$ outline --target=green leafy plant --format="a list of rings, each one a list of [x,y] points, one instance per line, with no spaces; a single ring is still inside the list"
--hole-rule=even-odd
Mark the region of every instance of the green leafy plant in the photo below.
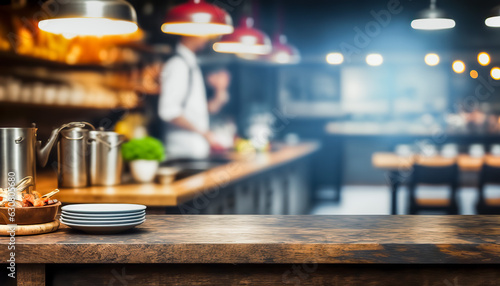
[[[136,139],[132,139],[122,145],[122,154],[123,158],[127,161],[140,160],[149,160],[162,161],[165,157],[165,153],[164,148],[162,142],[155,138],[147,136],[149,137],[145,137]]]

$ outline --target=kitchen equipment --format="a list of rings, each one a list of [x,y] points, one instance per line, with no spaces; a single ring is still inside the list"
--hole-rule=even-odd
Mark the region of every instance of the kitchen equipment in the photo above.
[[[69,205],[62,207],[62,211],[65,212],[79,213],[88,214],[97,214],[126,213],[130,213],[139,212],[145,210],[147,206],[136,204],[72,204],[74,205]]]
[[[12,180],[16,183],[27,177],[32,177],[32,184],[36,189],[36,161],[40,166],[44,167],[47,163],[50,152],[57,141],[61,132],[66,136],[59,143],[59,169],[58,176],[62,182],[71,181],[72,177],[69,174],[79,177],[83,158],[85,157],[86,153],[82,143],[84,138],[78,139],[78,130],[82,130],[86,126],[94,127],[88,123],[82,122],[72,122],[61,126],[57,129],[53,130],[49,139],[43,148],[41,141],[37,141],[37,129],[34,123],[31,128],[0,128],[0,187],[5,189],[9,187]],[[62,184],[65,186],[72,186],[75,184]],[[87,175],[85,170],[82,174]],[[75,171],[75,166],[78,166]]]
[[[89,132],[90,156],[90,169],[89,167],[90,181],[90,185],[98,185],[109,186],[121,184],[121,178],[123,166],[123,160],[121,152],[121,146],[125,140],[125,136],[119,134],[115,132],[106,131],[100,130]]]
[[[132,219],[143,218],[145,215],[145,211],[140,211],[142,212],[133,213],[127,214],[129,213],[123,214],[111,214],[106,216],[104,215],[92,215],[94,216],[83,215],[79,213],[74,213],[64,212],[62,215],[63,218],[82,220],[89,221],[115,220],[128,220]]]
[[[34,235],[53,232],[59,228],[60,224],[59,220],[55,220],[50,222],[41,224],[19,225],[16,228],[15,235],[18,236],[30,235]],[[11,226],[5,225],[0,225],[0,235],[5,236],[11,236],[12,232]]]
[[[10,224],[27,225],[47,223],[54,221],[58,212],[61,202],[57,202],[57,203],[49,205],[37,207],[30,207],[16,208],[15,215],[15,221],[10,221],[9,211],[7,207],[0,207],[0,224]]]
[[[132,216],[134,217],[137,216],[143,216],[146,214],[145,210],[139,211],[134,211],[122,213],[79,213],[81,212],[64,211],[63,209],[62,214],[66,216],[73,217],[83,218],[91,220],[92,219],[97,219],[102,220],[100,219],[119,218],[128,218]]]
[[[89,130],[83,128],[87,126],[94,130],[95,129],[91,124],[84,122],[77,123],[71,123],[58,129],[61,135],[58,144],[58,186],[62,188],[69,188],[84,187],[88,185],[88,175],[89,167],[88,160],[89,152],[88,148]]]
[[[91,224],[93,225],[83,224],[71,223],[61,219],[62,223],[74,229],[80,230],[92,234],[113,234],[125,231],[133,228],[145,222],[145,219],[137,222],[131,223],[126,223],[104,224]]]
[[[32,177],[35,182],[36,168],[36,127],[30,128],[0,128],[0,188],[7,189],[12,181],[13,179],[16,184],[23,178]]]
[[[180,169],[175,167],[162,167],[160,168],[159,168],[156,174],[157,175],[157,179],[160,184],[167,185],[171,183],[175,180],[176,175],[180,172]]]
[[[98,233],[102,234],[109,233],[115,233],[127,230],[141,224],[146,220],[145,213],[146,206],[134,204],[77,204],[75,205],[69,205],[62,208],[61,222],[75,229],[81,230],[90,233]]]

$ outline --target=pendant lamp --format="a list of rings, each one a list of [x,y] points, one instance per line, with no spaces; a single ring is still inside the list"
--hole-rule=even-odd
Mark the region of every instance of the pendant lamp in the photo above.
[[[40,21],[38,25],[41,30],[55,34],[74,35],[81,35],[86,36],[90,35],[97,36],[114,35],[134,33],[138,30],[135,10],[129,3],[123,0],[73,0],[69,1],[49,0],[42,5],[42,11],[56,11],[55,15],[51,18]],[[52,8],[57,7],[57,9]]]
[[[413,29],[426,30],[434,30],[449,29],[455,27],[455,21],[448,16],[444,11],[436,8],[436,0],[431,0],[429,9],[425,9],[418,13],[417,18],[411,22],[411,26]]]
[[[203,0],[188,0],[190,2],[176,6],[168,12],[164,23],[161,28],[164,33],[171,34],[191,36],[213,36],[231,34],[234,30],[231,18],[227,12],[217,6],[207,3]]]
[[[217,52],[222,53],[248,54],[261,55],[268,55],[272,50],[271,42],[268,36],[260,30],[253,28],[254,20],[250,17],[243,17],[241,20],[240,25],[236,28],[232,34],[223,36],[221,40],[213,45],[213,49]]]
[[[493,27],[500,27],[500,6],[495,6],[490,13],[490,15],[485,21],[486,26]]]
[[[300,60],[300,54],[297,48],[287,42],[287,38],[283,35],[277,34],[274,38],[272,46],[272,52],[270,56],[270,60],[276,63],[283,64],[297,64]]]

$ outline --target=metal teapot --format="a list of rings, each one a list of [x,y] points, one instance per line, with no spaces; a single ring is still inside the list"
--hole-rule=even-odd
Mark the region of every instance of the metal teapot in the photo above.
[[[58,139],[62,130],[68,131],[78,129],[82,129],[86,126],[91,126],[92,130],[94,128],[91,124],[84,122],[74,122],[63,125],[52,131],[51,136],[43,147],[42,142],[37,140],[37,128],[34,123],[31,128],[0,128],[0,188],[8,188],[13,180],[16,184],[20,181],[29,176],[33,177],[33,187],[36,188],[36,160],[42,168],[46,165],[51,151]],[[61,164],[58,164],[58,177],[61,179],[66,172],[61,172],[64,170],[75,170],[71,164],[59,170]],[[70,144],[59,144],[59,150],[68,155],[71,151]],[[87,154],[81,154],[71,157],[76,161]],[[62,155],[59,151],[59,162]],[[85,144],[87,139],[82,137],[81,140],[85,139]]]

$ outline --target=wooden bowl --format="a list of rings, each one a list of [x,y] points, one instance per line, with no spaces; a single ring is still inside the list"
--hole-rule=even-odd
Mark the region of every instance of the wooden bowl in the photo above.
[[[39,224],[51,222],[55,220],[60,206],[62,202],[57,202],[57,203],[40,207],[29,207],[15,208],[15,221],[10,222],[10,216],[7,207],[0,207],[0,224],[11,224],[24,225]]]

